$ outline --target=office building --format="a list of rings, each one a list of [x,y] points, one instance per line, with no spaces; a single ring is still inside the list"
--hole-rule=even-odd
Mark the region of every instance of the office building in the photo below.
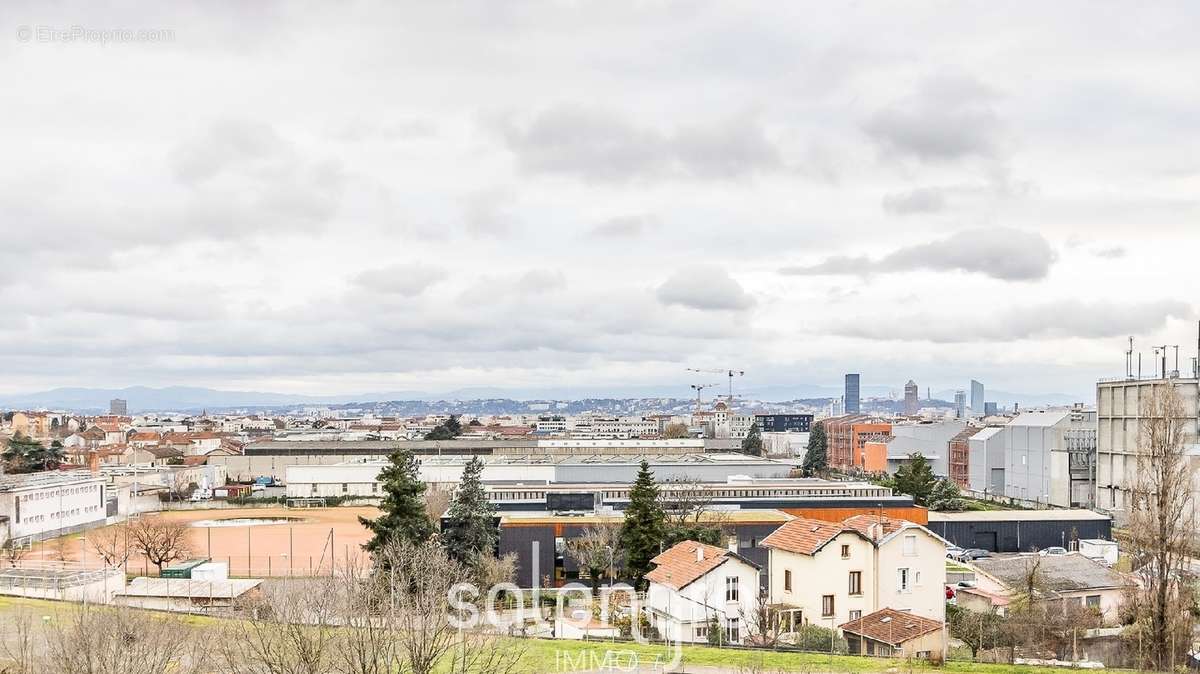
[[[860,387],[860,375],[856,373],[845,374],[844,399],[843,413],[848,415],[860,413],[861,408]]]
[[[761,432],[801,432],[805,433],[810,432],[813,419],[813,414],[756,414],[754,420]]]
[[[111,415],[124,416],[128,415],[128,405],[126,400],[124,399],[115,398],[110,400],[110,406],[109,411]]]
[[[919,393],[917,384],[913,380],[909,380],[904,388],[904,400],[903,411],[905,415],[916,415],[919,408]]]
[[[985,392],[984,386],[981,382],[972,379],[970,383],[970,406],[972,416],[981,416],[984,414]]]
[[[998,414],[998,407],[996,402],[984,402],[984,416],[994,416]]]
[[[966,393],[962,390],[955,391],[955,398],[954,402],[955,406],[955,419],[964,419],[966,416]]]

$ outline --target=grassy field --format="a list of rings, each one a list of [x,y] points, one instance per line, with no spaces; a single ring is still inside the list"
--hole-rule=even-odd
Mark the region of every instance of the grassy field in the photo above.
[[[753,672],[767,674],[772,672],[889,673],[936,672],[994,674],[1062,674],[1063,669],[952,661],[941,667],[934,667],[925,662],[840,655],[833,656],[810,653],[785,653],[724,649],[701,646],[684,646],[682,663],[685,669],[703,668],[705,672],[722,671],[739,674]],[[655,661],[665,662],[671,660],[671,652],[664,646],[646,646],[621,642],[615,643],[522,639],[513,643],[522,651],[520,670],[529,674],[596,670],[607,664],[616,666],[615,671],[636,662],[649,671]],[[70,610],[72,605],[56,602],[8,597],[0,597],[0,641],[11,638],[7,628],[13,624],[11,616],[20,611],[29,611],[37,618],[48,615],[52,621],[64,611]],[[221,624],[221,619],[206,617],[189,617],[187,621],[200,628],[215,628]]]

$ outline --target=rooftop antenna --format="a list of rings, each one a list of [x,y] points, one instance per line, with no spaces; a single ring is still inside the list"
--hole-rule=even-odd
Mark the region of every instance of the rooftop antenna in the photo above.
[[[1138,351],[1138,365],[1137,376],[1139,380],[1142,378],[1142,353]]]
[[[1126,377],[1127,379],[1132,377],[1132,365],[1133,343],[1133,336],[1129,336],[1129,347],[1126,353]],[[1198,337],[1198,345],[1200,345],[1200,337]]]
[[[1175,362],[1173,372],[1175,377],[1178,377],[1179,369],[1179,345],[1172,345],[1174,350],[1174,358]]]
[[[1161,354],[1161,369],[1159,372],[1160,378],[1167,379],[1167,373],[1166,369],[1167,359],[1167,351],[1168,345],[1154,346],[1154,351],[1156,355]],[[1156,368],[1160,364],[1156,361]]]

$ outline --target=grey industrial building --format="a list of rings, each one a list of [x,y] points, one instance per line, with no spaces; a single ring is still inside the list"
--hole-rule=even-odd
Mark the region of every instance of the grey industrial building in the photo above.
[[[1072,549],[1076,542],[1083,539],[1112,540],[1112,518],[1089,510],[1028,510],[1024,511],[978,511],[955,513],[930,512],[927,528],[961,548],[979,548],[993,552],[1030,552],[1056,546]]]

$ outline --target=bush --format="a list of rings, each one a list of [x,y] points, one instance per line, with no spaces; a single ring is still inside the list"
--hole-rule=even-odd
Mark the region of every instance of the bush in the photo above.
[[[792,644],[800,649],[828,653],[830,649],[831,637],[833,638],[833,652],[844,654],[848,652],[847,642],[844,638],[834,636],[833,630],[813,624],[806,624],[792,633]]]

